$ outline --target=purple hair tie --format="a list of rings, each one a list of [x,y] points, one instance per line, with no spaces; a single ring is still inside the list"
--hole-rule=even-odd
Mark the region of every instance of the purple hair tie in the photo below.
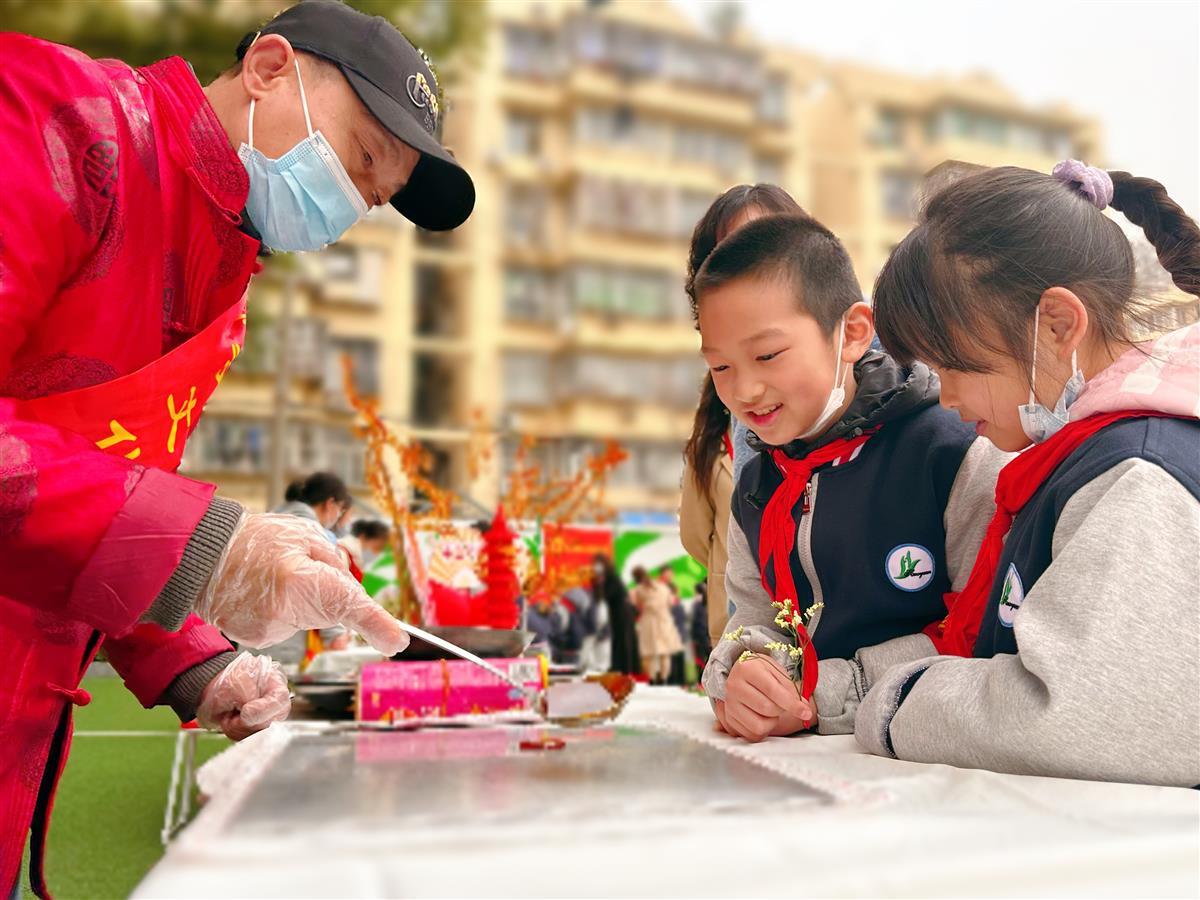
[[[1074,159],[1067,159],[1056,164],[1051,173],[1053,177],[1072,187],[1098,209],[1104,210],[1112,201],[1114,189],[1112,180],[1107,171],[1087,165],[1081,161]]]

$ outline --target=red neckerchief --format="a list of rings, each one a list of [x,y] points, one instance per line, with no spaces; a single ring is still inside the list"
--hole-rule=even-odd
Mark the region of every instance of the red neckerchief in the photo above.
[[[732,459],[734,455],[734,450],[731,438],[729,433],[727,430],[723,435],[723,439],[724,449],[727,455]]]
[[[759,545],[760,572],[764,588],[778,603],[788,598],[801,613],[790,561],[796,542],[798,526],[792,515],[792,510],[805,492],[812,474],[817,469],[843,456],[852,454],[872,436],[873,431],[853,438],[839,438],[800,458],[791,458],[781,449],[771,450],[771,457],[783,474],[783,481],[772,495],[763,512]],[[817,657],[806,629],[801,625],[796,629],[803,656],[801,692],[805,699],[810,698],[817,682]],[[774,573],[774,590],[766,577],[769,571]]]
[[[1005,540],[1014,518],[1063,461],[1093,435],[1119,420],[1138,417],[1161,417],[1169,414],[1139,410],[1096,414],[1085,419],[1069,423],[1049,439],[1022,452],[1001,470],[995,490],[996,511],[989,525],[967,582],[962,591],[945,595],[948,614],[944,619],[929,626],[924,632],[933,640],[938,653],[961,656],[972,655],[997,571]]]

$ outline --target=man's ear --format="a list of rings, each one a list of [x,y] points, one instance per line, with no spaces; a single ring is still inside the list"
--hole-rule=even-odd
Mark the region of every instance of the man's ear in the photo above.
[[[849,308],[844,316],[845,339],[841,358],[843,362],[856,363],[869,349],[875,335],[873,312],[868,303],[860,301]],[[836,334],[833,337],[836,345]]]
[[[276,34],[259,35],[245,54],[242,63],[241,79],[243,86],[250,97],[260,101],[272,91],[289,83],[295,72],[295,52],[286,38]]]

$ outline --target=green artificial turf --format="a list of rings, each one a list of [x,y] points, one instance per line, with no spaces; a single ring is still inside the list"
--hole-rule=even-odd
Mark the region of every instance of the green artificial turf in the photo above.
[[[160,836],[179,721],[169,708],[143,709],[117,677],[88,677],[82,685],[94,696],[91,705],[76,710],[76,736],[58,794],[51,826],[46,868],[49,890],[60,900],[115,898],[126,897],[163,853]],[[208,734],[200,736],[197,752],[197,765],[229,746],[227,739]],[[88,732],[137,731],[137,736],[98,736]],[[25,896],[30,896],[27,876],[23,874]]]

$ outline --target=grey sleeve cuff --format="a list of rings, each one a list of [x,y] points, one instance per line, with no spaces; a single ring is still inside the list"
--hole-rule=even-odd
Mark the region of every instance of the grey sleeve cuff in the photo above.
[[[174,680],[159,701],[159,705],[170,705],[182,722],[186,722],[195,718],[201,694],[207,685],[236,658],[237,654],[231,650],[219,654],[186,670]]]
[[[939,655],[931,639],[922,632],[893,639],[886,642],[859,650],[856,656],[861,669],[860,698],[892,667]]]
[[[866,750],[876,755],[897,758],[890,731],[892,722],[917,680],[940,657],[933,657],[894,667],[865,695],[859,707],[854,730],[857,742]]]
[[[855,659],[849,660],[833,658],[820,661],[818,682],[813,694],[818,718],[818,734],[853,734],[856,711],[865,691],[861,687],[863,683],[862,665]]]
[[[851,660],[835,659],[821,660],[818,683],[814,695],[817,704],[818,730],[820,734],[847,734],[855,731],[855,719],[859,704],[875,682],[892,667],[935,656],[937,651],[926,634],[915,634],[897,638],[872,647],[862,648]]]
[[[229,542],[243,514],[243,508],[238,503],[215,496],[189,539],[180,562],[157,597],[143,616],[142,621],[152,622],[169,631],[178,631],[188,616]]]

